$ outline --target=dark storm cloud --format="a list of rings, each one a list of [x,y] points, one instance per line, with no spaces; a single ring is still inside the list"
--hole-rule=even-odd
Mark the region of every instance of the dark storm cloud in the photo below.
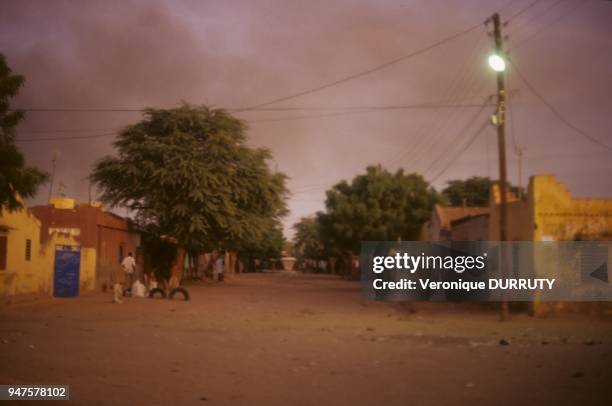
[[[16,104],[21,107],[118,107],[171,106],[182,101],[228,107],[247,106],[317,86],[410,52],[481,21],[497,8],[508,16],[530,2],[488,1],[333,1],[296,2],[258,1],[223,2],[203,1],[0,1],[0,48],[14,70],[27,76],[27,83]],[[389,167],[436,174],[470,134],[457,134],[457,130],[475,113],[474,109],[377,112],[303,120],[259,122],[255,121],[310,114],[302,112],[248,112],[240,115],[250,122],[250,143],[272,148],[278,168],[291,176],[290,187],[296,192],[291,201],[291,221],[321,208],[325,188],[341,178],[351,177],[367,165],[379,162]],[[594,0],[585,3],[512,52],[512,57],[537,88],[573,123],[611,145],[612,102],[607,93],[612,86],[612,5]],[[491,44],[482,28],[423,55],[353,81],[281,104],[285,106],[391,105],[453,100],[475,103],[494,91],[494,78],[483,64]],[[554,173],[576,194],[593,196],[612,195],[612,181],[604,175],[612,170],[610,152],[597,148],[565,127],[511,74],[509,87],[521,90],[513,102],[515,139],[527,147],[523,168],[525,174]],[[87,196],[86,176],[95,160],[112,151],[110,136],[86,141],[22,143],[29,161],[48,170],[54,149],[60,152],[57,179],[66,183],[66,192],[84,200]],[[79,132],[44,134],[36,131],[112,130],[139,119],[137,113],[30,113],[19,129],[21,138],[75,134]],[[494,131],[488,129],[435,184],[439,188],[446,179],[477,175],[497,175]],[[553,2],[543,0],[505,28],[510,34],[509,44],[520,42],[571,7],[573,0],[561,3],[540,18],[531,19]],[[509,133],[509,174],[516,181],[517,163]],[[35,202],[43,202],[47,192],[43,189]]]

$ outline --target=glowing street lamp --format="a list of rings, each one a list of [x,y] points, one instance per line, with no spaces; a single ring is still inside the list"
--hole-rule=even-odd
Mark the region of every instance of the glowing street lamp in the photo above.
[[[496,53],[489,55],[488,62],[491,68],[497,72],[501,72],[505,71],[506,67],[506,65],[505,61],[501,56]]]

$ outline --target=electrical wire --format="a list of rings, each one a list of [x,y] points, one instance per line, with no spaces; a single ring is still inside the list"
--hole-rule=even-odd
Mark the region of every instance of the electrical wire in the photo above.
[[[527,80],[514,61],[508,61],[514,69],[521,80],[534,96],[536,96],[555,116],[560,121],[575,132],[591,142],[607,149],[612,150],[612,146],[608,145],[577,127],[569,121],[560,113],[556,107],[555,107]]]
[[[425,155],[421,152],[427,149],[429,145],[433,142],[430,135],[438,132],[442,125],[442,120],[437,120],[430,125],[425,122],[417,128],[413,137],[417,141],[409,143],[404,147],[400,149],[399,153],[389,160],[383,165],[392,167],[402,162],[410,154],[416,157],[417,161]],[[444,98],[451,101],[458,97],[460,87],[463,82],[469,75],[468,65],[470,60],[476,55],[483,40],[483,36],[479,36],[479,38],[471,52],[468,52],[467,56],[455,71],[456,73],[446,90],[447,92]],[[417,162],[412,161],[410,166],[415,167]],[[447,119],[453,114],[448,114],[444,117]]]
[[[518,17],[533,7],[542,0],[534,0],[534,1],[514,14],[509,17],[506,21],[506,23],[508,23],[514,19]]]
[[[17,138],[15,140],[16,143],[25,142],[56,141],[79,140],[85,140],[104,137],[111,136],[115,136],[119,134],[116,131],[111,133],[104,133],[98,134],[77,136],[57,137],[30,138],[25,138],[21,139]]]
[[[322,118],[346,115],[351,115],[378,112],[419,109],[465,108],[470,108],[479,107],[479,104],[450,104],[427,104],[399,105],[351,107],[351,110],[320,114],[316,114],[300,116],[294,116],[265,119],[245,120],[248,124],[252,124],[268,122],[292,121],[297,120]],[[107,133],[89,135],[58,137],[28,138],[17,139],[22,142],[51,141],[74,140],[88,139],[116,135],[122,130],[118,129],[114,130],[110,129]],[[18,134],[22,136],[27,134],[50,133],[79,132],[87,132],[87,130],[49,130],[45,131],[32,131]],[[93,131],[104,131],[102,130],[90,130]]]
[[[518,22],[515,26],[514,31],[520,31],[519,29],[525,28],[531,23],[545,15],[549,13],[549,12],[560,4],[569,0],[556,0],[551,3],[546,7],[539,12],[531,15],[531,16],[518,21]]]
[[[236,112],[242,112],[259,108],[296,98],[323,90],[381,70],[398,63],[422,54],[464,35],[482,26],[482,23],[478,23],[464,29],[454,34],[444,38],[430,45],[410,53],[386,62],[369,69],[352,74],[328,83],[285,96],[240,109],[234,110]],[[510,21],[536,5],[540,0],[534,0],[534,1],[510,17],[507,21]]]
[[[120,128],[105,128],[103,129],[76,129],[54,130],[35,130],[27,131],[23,132],[19,131],[19,135],[40,134],[73,133],[79,133],[102,132],[117,132],[121,130]]]
[[[479,118],[482,112],[485,110],[486,106],[484,103],[483,106],[478,111],[457,133],[453,140],[448,144],[448,148],[443,150],[438,154],[437,158],[431,160],[430,165],[426,168],[424,172],[425,176],[432,171],[434,167],[443,161],[444,157],[448,156],[452,156],[454,150],[457,144],[460,139],[472,126]]]
[[[480,107],[480,104],[466,104],[462,105],[456,104],[446,104],[444,105],[426,105],[388,106],[382,107],[364,108],[321,114],[282,117],[265,119],[246,120],[249,124],[256,123],[278,122],[320,118],[333,117],[347,115],[354,115],[358,114],[379,112],[418,109],[437,109],[460,108],[471,108]]]
[[[427,137],[427,141],[424,148],[415,153],[416,159],[412,163],[413,167],[423,172],[423,165],[429,165],[430,170],[432,167],[432,161],[430,157],[436,153],[441,145],[447,137],[455,132],[456,126],[456,122],[460,120],[461,114],[457,109],[448,114],[442,119],[435,123]],[[451,99],[457,97],[462,93],[468,93],[479,90],[479,85],[482,86],[480,78],[477,71],[473,69],[469,69],[469,63],[472,59],[476,59],[481,51],[483,44],[479,43],[472,55],[466,59],[465,67],[465,71],[462,78],[457,82],[452,91]],[[481,103],[481,109],[487,105],[490,101],[486,100]],[[433,160],[434,165],[439,164],[439,161]],[[485,36],[480,40],[486,40]],[[451,147],[454,144],[450,143]]]
[[[432,138],[432,142],[429,150],[421,154],[422,158],[420,164],[421,170],[424,174],[429,170],[442,162],[441,160],[434,159],[427,162],[424,158],[433,155],[438,151],[440,144],[444,145],[444,141],[448,136],[452,136],[456,129],[456,123],[460,121],[461,112],[455,110],[452,115],[446,117],[446,120],[440,130],[441,135],[436,138]],[[477,87],[481,82],[476,73],[472,71],[472,73],[466,83],[466,87],[469,89]],[[490,104],[490,100],[485,100],[482,104],[481,109]],[[427,171],[422,170],[423,165],[430,165]],[[454,142],[446,142],[451,148],[454,146]]]
[[[250,106],[235,110],[237,112],[242,112],[267,106],[300,97],[326,89],[373,73],[379,71],[396,64],[420,55],[449,42],[482,26],[482,23],[478,23],[440,40],[430,45],[394,59],[388,61],[371,68],[355,73],[333,81],[308,89],[288,95]]]
[[[559,22],[570,14],[579,7],[587,3],[588,0],[584,1],[579,1],[572,6],[568,8],[560,14],[556,19],[550,20],[547,24],[543,25],[538,29],[531,34],[524,38],[519,42],[511,46],[508,50],[514,50],[530,42],[530,40]]]
[[[321,107],[313,106],[281,107],[269,107],[252,109],[248,112],[263,112],[286,111],[326,111],[349,110],[360,110],[373,109],[375,110],[415,108],[431,108],[444,107],[445,102],[432,102],[428,103],[420,103],[409,105],[389,105],[341,106],[325,106]],[[126,112],[130,113],[135,112],[144,112],[147,108],[128,108],[124,109],[112,108],[90,108],[86,109],[74,108],[26,108],[12,109],[8,111],[21,111],[26,113],[47,112],[65,112],[88,113]],[[225,109],[230,112],[238,110],[235,108]],[[81,131],[79,130],[67,130],[70,131]],[[57,132],[55,131],[43,131],[46,132]],[[468,103],[467,107],[471,107]]]
[[[473,143],[482,133],[490,124],[487,119],[483,124],[474,134],[463,147],[459,153],[455,155],[455,156],[445,167],[432,178],[430,179],[429,183],[432,184],[454,164],[457,160]]]

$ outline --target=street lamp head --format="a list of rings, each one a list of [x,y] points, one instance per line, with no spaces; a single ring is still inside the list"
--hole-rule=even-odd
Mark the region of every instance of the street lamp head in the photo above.
[[[505,59],[496,53],[489,55],[488,62],[491,68],[497,72],[501,72],[505,71],[506,67]]]

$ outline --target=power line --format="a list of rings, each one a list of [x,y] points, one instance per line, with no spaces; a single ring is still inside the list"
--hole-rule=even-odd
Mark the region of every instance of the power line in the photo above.
[[[55,141],[78,140],[82,140],[98,138],[118,135],[117,131],[110,133],[105,133],[89,135],[78,136],[58,137],[29,138],[20,139],[16,139],[15,142],[28,142],[51,141]]]
[[[248,123],[253,124],[259,123],[276,122],[290,121],[321,118],[334,117],[346,115],[351,115],[382,111],[377,109],[365,109],[363,110],[356,110],[344,111],[332,113],[318,114],[299,116],[293,116],[274,118],[253,120],[249,120]]]
[[[247,120],[248,123],[256,123],[275,122],[322,118],[349,115],[387,111],[396,111],[414,109],[437,109],[460,108],[473,108],[480,107],[480,104],[469,104],[459,105],[448,104],[444,105],[423,105],[401,106],[388,106],[376,108],[363,108],[346,111],[335,112],[322,114],[318,114],[298,116],[293,116],[273,118],[265,119]]]
[[[447,103],[441,102],[433,102],[429,103],[422,103],[403,105],[389,105],[341,106],[307,106],[285,107],[270,107],[249,109],[248,111],[270,112],[279,111],[324,111],[347,110],[361,110],[372,109],[376,110],[416,108],[424,108],[455,107]],[[21,111],[27,113],[33,113],[42,112],[51,113],[63,112],[86,113],[125,113],[144,112],[147,108],[141,108],[26,108],[12,109],[9,111]],[[226,111],[233,112],[239,112],[237,108],[230,108]],[[476,104],[466,104],[465,107],[474,107],[480,106]],[[69,130],[72,131],[80,131],[78,130]]]
[[[470,32],[482,26],[482,23],[478,23],[434,43],[428,46],[403,56],[394,59],[374,67],[316,87],[292,94],[240,109],[234,110],[237,112],[246,111],[259,108],[284,101],[296,98],[332,87],[360,77],[365,76],[416,56],[420,55]],[[534,1],[510,17],[508,20],[509,21],[517,17],[535,5],[542,0],[534,0]]]
[[[263,107],[323,90],[360,77],[365,76],[411,58],[415,57],[447,43],[480,27],[483,23],[478,23],[425,47],[408,54],[404,55],[371,68],[313,88],[247,107],[226,109],[232,112],[243,112],[257,110],[280,110],[284,108],[267,109],[263,109]],[[20,110],[26,112],[128,112],[143,112],[145,108],[25,108]],[[542,0],[536,0],[510,17],[508,21],[518,16]],[[509,2],[504,8],[510,4]]]
[[[323,90],[360,77],[365,76],[403,61],[417,56],[427,52],[437,47],[445,44],[482,26],[482,23],[478,23],[456,33],[442,39],[430,45],[410,53],[391,60],[366,70],[362,71],[356,73],[313,88],[247,107],[227,109],[228,111],[239,112],[243,112],[255,110],[262,110],[263,107]],[[146,109],[140,108],[26,108],[18,110],[26,112],[139,112],[141,113]],[[536,0],[513,15],[507,20],[509,21],[517,17],[542,0]],[[503,8],[508,6],[512,3],[507,3]]]
[[[426,155],[422,152],[428,148],[427,145],[433,143],[431,135],[437,132],[442,128],[442,123],[444,119],[448,120],[454,115],[452,110],[449,114],[446,114],[442,120],[437,120],[432,124],[424,123],[420,125],[413,136],[418,141],[407,145],[399,151],[400,152],[384,164],[388,166],[394,166],[402,161],[411,154],[418,158],[410,163],[414,168],[418,160]],[[479,40],[475,42],[474,47],[467,55],[457,69],[454,69],[455,75],[452,79],[449,86],[446,87],[445,99],[452,101],[459,96],[460,88],[464,81],[467,83],[470,76],[469,63],[479,52],[483,40],[483,36],[479,34]]]
[[[524,19],[518,23],[517,27],[525,26],[534,21],[545,15],[551,10],[557,6],[561,3],[566,1],[568,0],[556,0],[551,3],[546,7],[539,12],[532,15],[531,17]]]
[[[482,26],[482,23],[478,23],[425,47],[381,64],[374,67],[318,86],[298,92],[254,105],[235,110],[238,112],[247,111],[296,98],[319,91],[368,75],[409,59],[427,52],[435,48],[453,40]]]
[[[605,148],[612,150],[612,146],[606,144],[577,127],[567,120],[551,103],[546,100],[540,92],[536,90],[532,84],[528,81],[514,62],[509,61],[519,77],[522,81],[527,87],[542,103],[546,105],[551,112],[563,123],[568,127],[584,137],[593,143]]]
[[[460,119],[460,112],[456,109],[448,114],[443,115],[441,119],[436,121],[429,131],[429,134],[423,134],[422,148],[411,151],[412,155],[416,157],[411,163],[414,169],[420,168],[422,170],[424,165],[429,165],[428,158],[436,153],[438,145],[444,141],[448,134],[454,134],[456,127],[455,122]],[[450,99],[452,100],[459,97],[460,93],[465,92],[469,93],[474,89],[478,88],[481,83],[477,72],[472,65],[470,70],[470,63],[472,59],[477,58],[482,50],[482,41],[486,39],[483,35],[478,43],[471,54],[467,57],[463,65],[463,73],[457,77],[456,81],[451,84],[450,88]],[[490,101],[489,97],[481,102],[480,106],[481,110]]]
[[[22,111],[28,113],[36,113],[65,112],[88,113],[110,113],[115,112],[128,113],[132,113],[136,112],[141,113],[146,110],[143,108],[22,108],[18,109],[12,109],[12,111]]]
[[[479,104],[415,104],[413,105],[392,105],[382,106],[356,107],[351,110],[321,114],[316,114],[301,116],[294,116],[255,120],[243,120],[249,123],[275,122],[322,118],[345,115],[350,115],[386,111],[393,111],[419,109],[461,108],[468,108],[479,107]],[[17,139],[18,142],[55,141],[72,140],[81,140],[116,135],[121,131],[120,129],[112,130],[106,131],[114,131],[100,134],[83,135],[75,136],[66,136],[34,138],[25,138]],[[85,132],[88,130],[60,130],[52,131],[48,130],[46,131],[35,131],[23,133],[19,133],[19,135],[44,133],[81,132]],[[91,130],[94,131],[103,131],[101,130]]]
[[[510,16],[506,21],[506,23],[507,23],[523,14],[525,12],[533,7],[542,0],[534,0],[534,1],[516,13]]]
[[[459,99],[466,99],[460,97],[460,92],[467,89],[471,89],[479,82],[476,73],[468,68],[468,64],[482,49],[482,41],[478,41],[471,52],[458,69],[456,69],[457,73],[451,84],[447,89],[446,99],[452,102]],[[417,160],[428,155],[430,149],[435,146],[435,142],[429,137],[425,136],[425,125],[418,131],[417,138],[418,140],[416,144],[403,148],[399,155],[388,161],[385,165],[392,166],[401,161],[406,154],[416,155]],[[430,133],[447,128],[453,122],[457,113],[456,109],[451,114],[445,115],[443,120],[438,120],[434,123],[434,127],[429,131]],[[328,188],[328,184],[321,184],[308,187],[304,187],[300,190],[293,193],[309,193]],[[487,97],[483,102],[472,106],[480,108],[479,114],[490,102],[490,97]]]
[[[579,7],[586,3],[587,1],[579,1],[571,7],[568,8],[560,14],[556,19],[550,20],[547,24],[543,25],[538,29],[528,36],[524,38],[518,43],[511,47],[509,50],[513,50],[525,44],[530,40],[542,32],[556,24],[569,15],[575,10]]]
[[[418,103],[412,104],[378,105],[346,106],[308,106],[286,107],[261,108],[249,110],[249,112],[253,111],[257,112],[276,111],[326,111],[349,110],[376,110],[399,109],[409,109],[416,108],[420,109],[444,107],[454,107],[458,105],[452,104],[448,101],[435,101],[437,102]],[[479,106],[479,104],[471,104],[467,104],[459,105],[459,107],[470,107]]]
[[[440,141],[438,144],[433,138],[429,149],[421,154],[421,160],[420,164],[421,169],[424,174],[435,167],[440,161],[434,160],[431,162],[426,162],[425,157],[435,154],[438,149],[438,145],[442,144],[447,137],[445,134],[450,134],[451,138],[455,132],[457,122],[460,118],[460,112],[455,109],[446,119],[440,128],[441,134]],[[466,85],[467,89],[475,88],[483,84],[475,71],[472,71],[471,75],[469,75],[466,81]],[[482,102],[480,109],[474,116],[474,120],[487,105],[491,105],[491,100],[490,98]],[[451,149],[454,145],[454,141],[447,142]],[[424,165],[428,165],[427,169],[423,171]]]
[[[445,156],[450,155],[452,151],[461,137],[467,132],[478,119],[483,111],[485,110],[487,104],[483,104],[481,108],[477,112],[458,132],[454,139],[448,143],[449,147],[444,150],[439,154],[437,158],[432,160],[430,164],[423,173],[426,174],[432,170]]]
[[[473,143],[489,125],[489,121],[485,121],[481,127],[477,131],[469,140],[463,147],[448,164],[429,181],[430,184],[435,182],[441,175],[445,173],[448,168],[453,165],[456,161]]]
[[[106,128],[102,129],[76,129],[54,130],[35,130],[27,131],[23,132],[19,131],[19,135],[34,134],[45,134],[68,133],[79,133],[102,132],[117,132],[121,130],[120,128]]]

